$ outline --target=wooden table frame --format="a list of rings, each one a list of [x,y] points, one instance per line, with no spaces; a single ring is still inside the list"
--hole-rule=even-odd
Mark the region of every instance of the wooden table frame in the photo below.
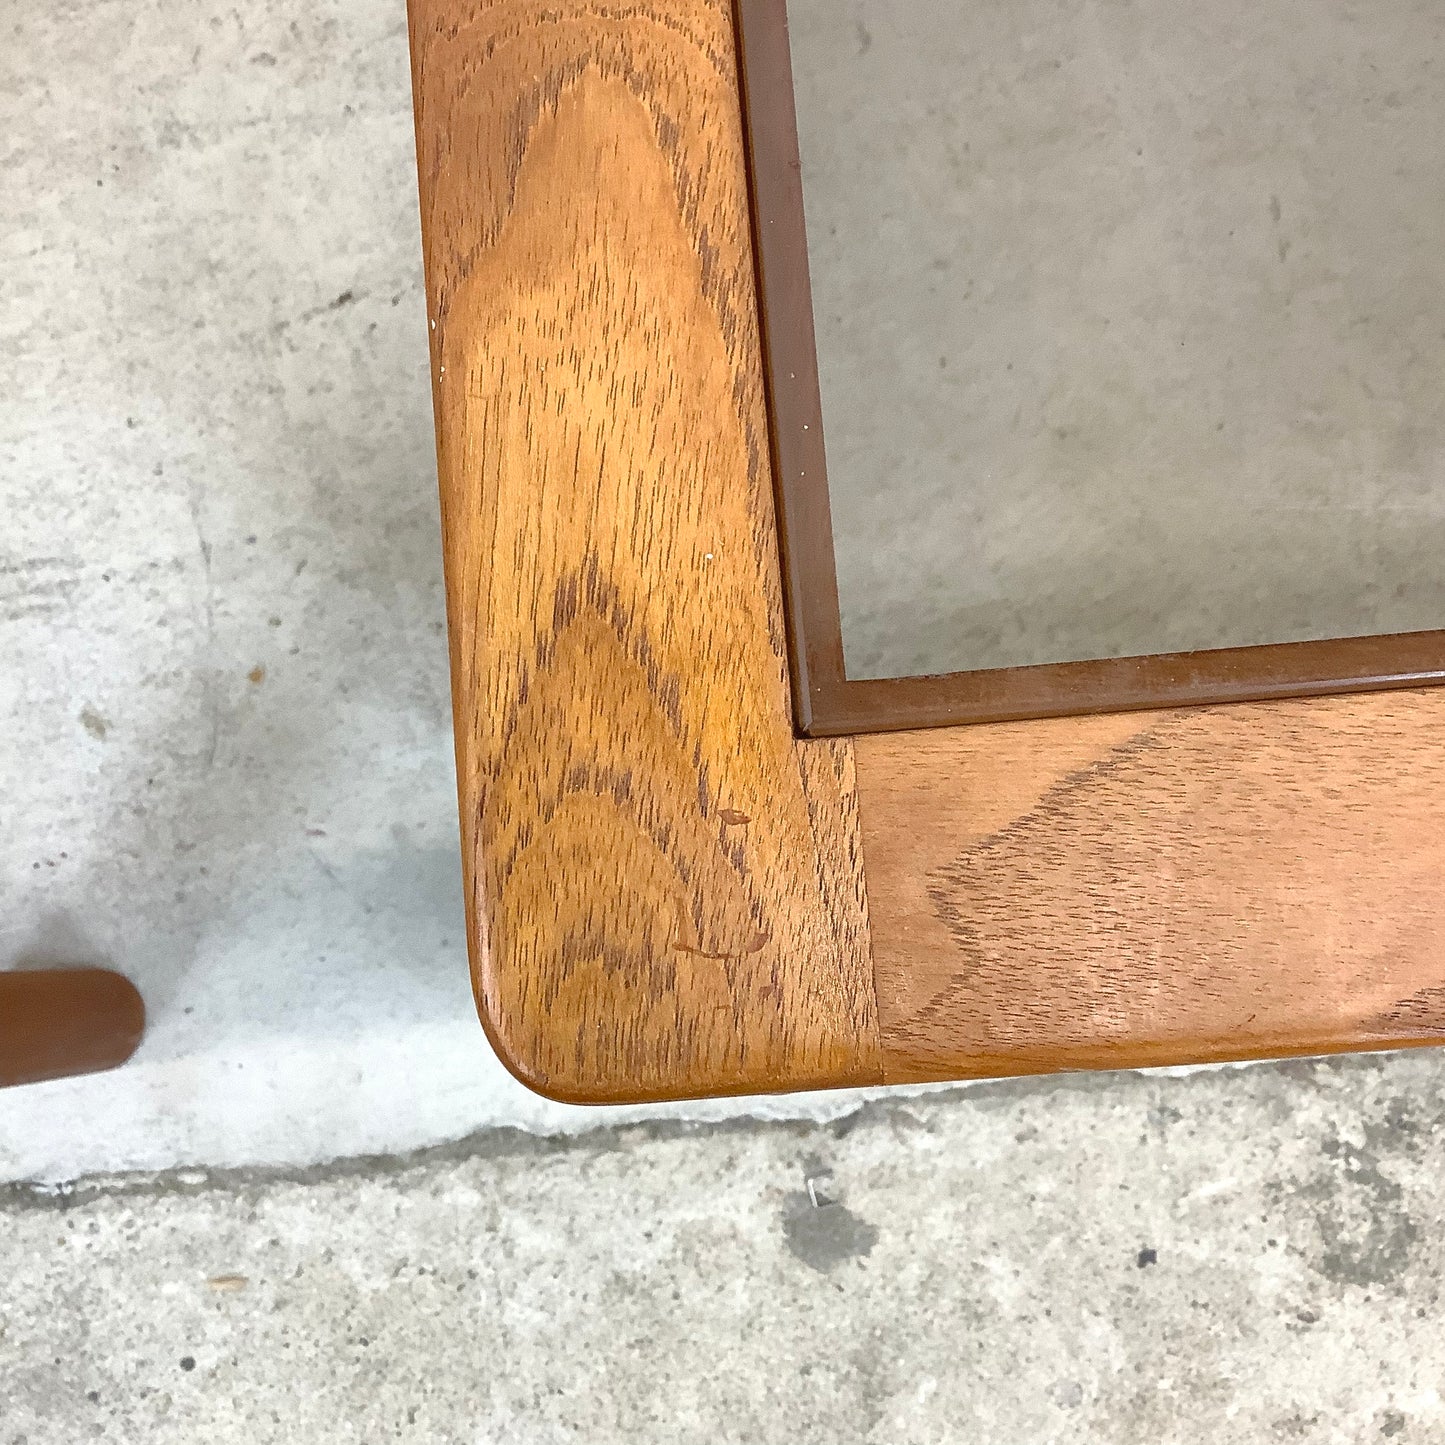
[[[142,997],[130,981],[111,970],[91,968],[0,971],[0,1089],[115,1069],[129,1060],[139,1046],[145,1030],[145,1009]]]
[[[1274,1056],[1431,1043],[1445,1037],[1445,833],[1436,801],[1445,786],[1445,693],[1426,689],[838,737],[799,737],[792,703],[734,13],[729,0],[410,0],[414,82],[470,941],[479,1011],[499,1055],[525,1083],[557,1099],[606,1102]]]

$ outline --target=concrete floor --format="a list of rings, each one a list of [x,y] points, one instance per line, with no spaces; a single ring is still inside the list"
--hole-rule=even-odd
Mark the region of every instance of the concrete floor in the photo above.
[[[147,1442],[563,1442],[794,1441],[801,1445],[975,1441],[1195,1445],[1201,1441],[1339,1442],[1445,1441],[1440,1281],[1445,1262],[1445,1078],[1434,1056],[1234,1071],[984,1087],[955,1097],[876,1104],[842,1124],[651,1126],[558,1142],[496,1132],[406,1160],[296,1173],[186,1176],[94,1184],[57,1196],[14,1190],[2,1208],[0,1260],[6,1310],[0,1341],[0,1442]]]
[[[47,1440],[880,1440],[1445,1440],[1438,1331],[1445,1056],[997,1087],[865,1106],[848,1096],[697,1109],[719,1123],[619,1126],[618,1116],[546,1106],[514,1085],[488,1053],[472,1013],[463,958],[437,524],[401,0],[321,0],[303,11],[275,0],[90,0],[39,7],[0,1],[0,967],[109,962],[138,980],[151,1006],[151,1031],[135,1063],[110,1076],[0,1093],[0,1274],[0,1445]]]

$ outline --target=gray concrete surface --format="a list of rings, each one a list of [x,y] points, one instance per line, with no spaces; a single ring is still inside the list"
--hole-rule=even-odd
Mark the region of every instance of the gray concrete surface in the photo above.
[[[292,1159],[422,1144],[485,1123],[507,1087],[475,1039],[465,981],[435,493],[403,5],[89,1],[40,7],[0,0],[0,715],[0,967],[99,961],[132,975],[150,1004],[151,1031],[135,1067],[120,1074],[0,1098],[0,1175],[65,1177],[97,1169]]]
[[[1420,0],[1216,3],[1075,0],[959,5],[950,0],[789,0],[848,667],[862,677],[1433,628],[1445,626],[1445,415],[1439,389],[1445,311],[1445,10]]]
[[[1229,1441],[1356,1444],[1445,1440],[1439,1289],[1445,1262],[1445,1076],[1432,1056],[1195,1074],[995,1086],[943,1099],[875,1104],[844,1124],[653,1126],[559,1142],[496,1132],[408,1160],[287,1175],[178,1176],[97,1184],[54,1197],[14,1189],[0,1206],[0,1267],[6,1307],[0,1344],[3,1445],[100,1440],[119,1445],[305,1441],[548,1442],[795,1442],[799,1445],[976,1441],[1143,1445]]]

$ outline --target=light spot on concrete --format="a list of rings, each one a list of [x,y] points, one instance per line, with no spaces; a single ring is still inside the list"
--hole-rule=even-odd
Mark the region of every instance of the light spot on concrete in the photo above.
[[[1082,1385],[1078,1381],[1071,1380],[1057,1382],[1049,1388],[1049,1395],[1060,1408],[1071,1410],[1079,1408],[1083,1402],[1084,1394]]]

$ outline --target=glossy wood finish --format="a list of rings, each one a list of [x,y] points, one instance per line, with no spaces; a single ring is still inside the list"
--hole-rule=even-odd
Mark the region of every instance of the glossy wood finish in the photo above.
[[[731,14],[724,0],[599,6],[576,0],[412,0],[412,33],[470,937],[479,1010],[500,1055],[528,1084],[557,1097],[597,1102],[1390,1047],[1445,1038],[1445,693],[1432,690],[800,742],[792,729]]]
[[[853,679],[846,676],[809,267],[802,172],[789,47],[786,0],[737,0],[751,181],[769,396],[796,709],[801,732],[816,737],[1154,708],[1418,687],[1445,681],[1445,630],[1276,644],[899,678]]]
[[[1445,696],[1433,691],[1031,723],[859,739],[858,772],[886,1074],[895,1081],[1223,1060],[1405,1046],[1445,1037]]]
[[[612,7],[576,0],[411,0],[411,35],[470,937],[479,1007],[499,1054],[531,1086],[556,1097],[594,1101],[844,1085],[880,1077],[849,743],[798,742],[791,724],[732,18],[727,0],[663,0]]]
[[[81,969],[0,972],[0,1088],[107,1070],[123,1064],[136,1050],[144,1033],[145,1009],[139,994],[127,979],[109,970]]]

